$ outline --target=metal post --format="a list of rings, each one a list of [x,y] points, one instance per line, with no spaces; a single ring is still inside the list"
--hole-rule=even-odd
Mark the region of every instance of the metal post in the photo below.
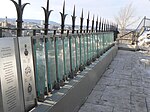
[[[146,21],[145,23],[146,19],[146,16],[144,16],[144,24],[143,25],[145,29],[145,25]]]
[[[90,15],[89,11],[88,14],[87,25],[86,31],[88,34],[89,25],[89,20],[90,22],[89,17],[89,13]]]
[[[72,18],[72,33],[74,33],[75,29],[75,18],[76,20],[75,11],[75,5],[74,8],[73,15],[71,16]]]
[[[83,15],[83,10],[82,8],[82,12],[80,20],[81,20],[80,23],[80,33],[82,33],[83,21],[84,20]]]
[[[94,29],[94,16],[93,14],[92,26],[92,33]]]
[[[102,33],[104,30],[104,22],[103,24],[104,20],[104,18],[102,22],[101,25],[102,23],[101,28]]]
[[[100,17],[99,28],[99,33],[101,30],[101,19]]]
[[[98,35],[96,34],[97,38],[97,42],[96,40],[97,44],[97,47],[96,45],[97,51],[97,59],[99,57],[98,48],[98,43],[99,43],[98,39]],[[96,33],[98,32],[97,27],[98,29],[98,17],[97,15],[96,27]]]
[[[48,33],[48,29],[49,21],[49,17],[51,13],[53,10],[50,10],[49,12],[49,0],[47,0],[47,8],[42,7],[43,11],[44,9],[45,16],[45,20],[44,27],[45,25],[44,34],[47,35]]]
[[[106,31],[108,31],[108,19],[106,22]]]
[[[22,6],[21,1],[22,0],[18,0],[18,4],[16,1],[12,0],[9,0],[13,2],[16,8],[17,14],[17,21],[16,19],[17,25],[17,37],[22,36],[22,21],[23,23],[22,18],[23,12],[26,5],[30,3],[24,3]]]
[[[63,8],[63,12],[60,12],[61,16],[61,34],[65,33],[64,32],[65,23],[65,19],[67,15],[66,13],[65,15],[65,2],[64,0]]]
[[[92,33],[91,35],[92,43],[91,42],[92,46],[92,61],[96,61],[95,60],[93,53],[93,38],[94,38]],[[94,16],[93,14],[92,26],[92,29],[91,30],[93,34],[94,29]]]
[[[92,64],[91,63],[89,59],[88,58],[89,58],[88,53],[89,52],[88,49],[89,48],[88,43],[89,43],[88,40],[89,37],[87,37],[87,66],[88,65]],[[89,13],[90,15],[89,11],[88,13],[87,26],[86,32],[88,33],[89,29],[89,20],[90,22],[89,17]],[[87,34],[87,36],[88,36],[88,35]]]
[[[110,23],[108,21],[108,31],[110,31]]]
[[[104,27],[104,33],[106,30],[106,26],[105,19],[103,25],[104,25],[103,29]]]
[[[79,70],[82,71],[83,69],[84,63],[83,65],[81,58],[82,60],[82,52],[83,54],[82,50],[84,49],[81,49],[81,40],[82,36],[79,36],[80,49],[80,65]],[[83,19],[84,21],[83,14],[83,10],[82,8],[82,12],[80,20],[81,20],[80,25],[80,33],[83,33],[82,29],[83,25]]]
[[[98,27],[98,17],[97,15],[96,27],[96,32],[98,32],[98,29],[97,31]]]
[[[75,74],[72,67],[72,52],[71,47],[72,43],[71,45],[71,38],[73,37],[69,37],[69,41],[70,55],[70,65],[71,73],[69,74],[69,78],[73,79]],[[72,32],[74,35],[75,27],[75,18],[76,20],[75,11],[75,7],[74,5],[73,15],[71,16],[72,18]],[[69,34],[69,33],[68,32],[68,34]]]

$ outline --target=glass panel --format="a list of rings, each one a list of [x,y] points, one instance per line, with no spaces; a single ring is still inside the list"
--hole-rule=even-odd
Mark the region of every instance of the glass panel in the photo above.
[[[91,39],[89,34],[88,37],[88,60],[91,60]]]
[[[72,58],[71,56],[72,60],[72,68],[74,72],[76,69],[76,52],[75,43],[75,39],[72,35],[71,40],[71,54]]]
[[[110,44],[112,44],[114,40],[114,33],[112,32],[110,32]]]
[[[87,62],[87,57],[88,59],[87,54],[88,54],[87,51],[87,40],[88,38],[85,34],[84,36],[84,62],[85,66]]]
[[[64,54],[65,54],[64,58],[65,56],[64,61],[65,59],[64,64],[64,71],[66,76],[68,77],[68,76],[70,72],[70,54],[69,43],[69,39],[70,38],[66,37],[64,39]]]
[[[95,33],[94,37],[95,35],[95,57],[97,57],[98,49],[98,37]]]
[[[80,56],[81,54],[81,62],[80,62],[83,66],[84,62],[84,39],[82,35],[81,34],[80,41],[81,52]]]
[[[63,54],[63,42],[61,38],[57,37],[56,40],[56,54],[57,62],[57,66],[58,70],[57,68],[58,72],[57,70],[58,74],[57,75],[59,76],[57,77],[58,79],[58,81],[63,80],[64,74],[64,64],[63,57],[64,59]]]
[[[35,67],[36,73],[35,71],[36,82],[37,94],[39,98],[42,94],[43,97],[45,91],[45,87],[47,87],[46,84],[47,81],[46,76],[46,65],[45,54],[45,50],[44,39],[42,38],[36,38],[38,39],[33,39],[34,45],[33,44],[34,51],[35,63]]]
[[[90,38],[90,59],[92,59],[93,55],[93,37],[91,33]]]
[[[77,67],[79,70],[80,62],[80,45],[79,36],[77,36],[76,39],[76,61]]]
[[[53,88],[53,87],[56,82],[56,66],[55,51],[55,44],[54,46],[55,42],[52,38],[46,38],[46,51],[47,59],[48,63],[47,61],[48,69],[48,86],[49,90]]]

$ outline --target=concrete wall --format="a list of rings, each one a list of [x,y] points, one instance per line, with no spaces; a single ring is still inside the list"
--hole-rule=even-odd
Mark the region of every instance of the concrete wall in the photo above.
[[[35,112],[77,112],[80,107],[85,101],[92,90],[95,86],[97,82],[105,71],[108,66],[116,55],[118,48],[117,46],[114,46],[104,54],[98,59],[89,66],[82,72],[77,75],[77,77],[72,80],[62,88],[55,93],[54,92],[52,96],[48,97],[44,103],[40,103],[38,107],[32,111]]]

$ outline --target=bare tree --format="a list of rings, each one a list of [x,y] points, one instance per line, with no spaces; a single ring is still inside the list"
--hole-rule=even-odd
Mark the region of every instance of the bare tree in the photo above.
[[[123,35],[125,32],[126,28],[132,25],[136,22],[137,22],[138,19],[135,19],[134,15],[135,11],[133,7],[132,8],[132,4],[130,4],[122,8],[119,12],[118,16],[115,17],[115,19],[117,23],[119,26],[121,35]]]

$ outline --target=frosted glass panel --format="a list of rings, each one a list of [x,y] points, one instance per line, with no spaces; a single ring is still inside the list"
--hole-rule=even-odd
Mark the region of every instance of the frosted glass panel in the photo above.
[[[54,85],[56,82],[56,66],[55,51],[55,44],[54,46],[55,42],[52,38],[46,38],[46,52],[48,64],[47,63],[48,67],[48,88],[51,89],[52,89]]]
[[[43,38],[38,38],[33,40],[34,42],[34,46],[33,44],[34,50],[35,63],[35,67],[36,73],[35,71],[36,82],[37,94],[38,96],[43,95],[44,95],[45,90],[46,86],[47,79],[46,78],[46,67],[45,52],[45,43]]]
[[[60,80],[58,81],[63,80],[64,72],[64,62],[63,57],[64,59],[63,54],[63,42],[61,38],[57,37],[56,40],[56,53],[57,51],[56,55],[57,61],[58,75],[58,80]]]
[[[68,76],[71,70],[70,69],[70,54],[69,43],[69,39],[70,38],[66,37],[64,39],[64,52],[65,56],[64,60],[65,58],[64,63],[64,70],[66,75]]]

